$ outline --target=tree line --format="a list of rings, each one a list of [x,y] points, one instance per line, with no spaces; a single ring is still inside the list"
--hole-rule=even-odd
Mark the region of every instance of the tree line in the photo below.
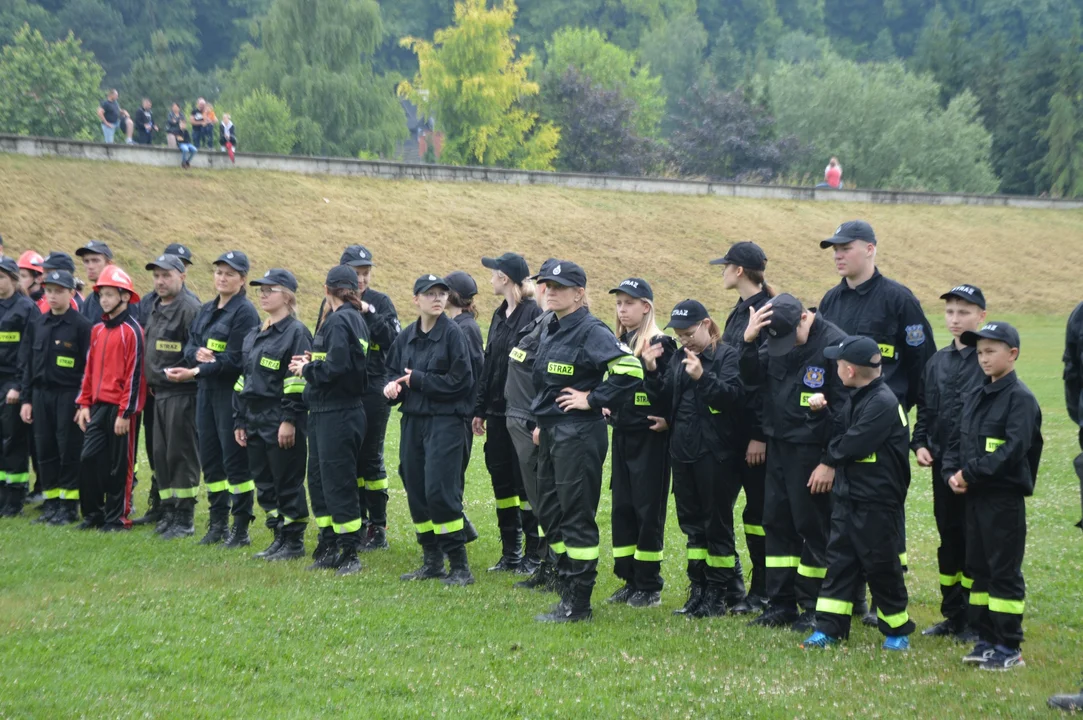
[[[249,151],[393,158],[408,135],[401,102],[408,98],[445,138],[440,162],[620,174],[647,174],[803,184],[817,181],[828,156],[841,158],[848,187],[1083,196],[1083,30],[1083,0],[733,0],[518,0],[319,0],[172,0],[8,0],[0,10],[0,131],[96,138],[95,107],[103,87],[118,87],[131,109],[146,95],[163,115],[171,103],[205,97],[232,114]]]

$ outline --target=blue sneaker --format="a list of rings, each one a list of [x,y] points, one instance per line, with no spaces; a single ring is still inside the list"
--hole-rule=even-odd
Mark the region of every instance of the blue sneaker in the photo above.
[[[994,644],[979,640],[974,647],[971,652],[962,658],[962,662],[968,664],[980,664],[991,658],[995,651]]]
[[[1020,650],[1006,648],[1001,646],[997,646],[991,656],[979,665],[980,669],[990,671],[1007,671],[1016,668],[1026,666]]]
[[[908,636],[887,636],[882,646],[882,650],[893,651],[908,651],[910,647],[909,639]]]
[[[831,637],[820,631],[815,631],[812,635],[807,638],[799,647],[803,649],[815,649],[813,648],[825,649],[838,643],[838,639]]]

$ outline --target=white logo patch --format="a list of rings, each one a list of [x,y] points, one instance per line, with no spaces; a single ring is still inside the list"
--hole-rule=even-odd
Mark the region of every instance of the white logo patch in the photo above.
[[[621,286],[628,286],[639,289],[639,283],[635,281],[631,280],[626,280],[620,283]]]
[[[674,309],[671,314],[671,317],[687,317],[689,312],[685,309]]]
[[[267,271],[264,276],[265,277],[269,277],[271,273],[269,272],[271,271]]]
[[[562,266],[558,265],[553,269],[552,274],[555,275],[559,275],[561,272],[561,267]]]
[[[226,254],[227,259],[233,259],[234,257],[234,253],[232,252],[230,252]]]
[[[430,281],[435,281],[438,279],[434,276],[429,274],[428,279]]]
[[[158,262],[162,262],[166,259],[164,255],[158,258]]]
[[[359,249],[358,253],[359,255],[362,259],[367,258],[367,255],[365,251]]]

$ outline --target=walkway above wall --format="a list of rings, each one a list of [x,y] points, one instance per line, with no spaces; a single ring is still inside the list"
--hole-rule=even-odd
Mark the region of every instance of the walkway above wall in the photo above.
[[[1083,200],[1061,200],[1037,197],[864,190],[838,190],[657,178],[629,177],[389,162],[348,159],[237,153],[235,166],[223,153],[207,149],[201,151],[193,161],[193,167],[217,170],[245,169],[307,174],[320,174],[396,180],[411,180],[437,182],[472,182],[517,185],[548,185],[561,187],[612,191],[716,196],[801,201],[933,205],[967,205],[1046,209],[1083,209]],[[179,152],[168,148],[91,142],[0,134],[0,152],[34,156],[57,156],[69,158],[179,168]]]

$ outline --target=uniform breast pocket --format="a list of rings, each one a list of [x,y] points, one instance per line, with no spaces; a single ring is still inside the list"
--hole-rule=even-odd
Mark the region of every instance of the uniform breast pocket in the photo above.
[[[227,341],[230,334],[230,330],[229,326],[222,323],[217,323],[208,328],[204,335],[204,346],[213,352],[224,352],[227,348]]]
[[[896,346],[897,340],[897,328],[896,324],[881,318],[875,318],[862,321],[859,325],[857,334],[871,338],[877,342],[883,362],[891,363],[896,361],[901,350]]]
[[[570,378],[575,375],[575,365],[574,358],[566,358],[552,357],[547,362],[546,367],[546,371],[549,376],[556,378]]]
[[[1006,443],[1006,423],[1002,421],[987,421],[980,424],[978,430],[978,442],[985,454],[989,454],[995,452],[998,448]]]

